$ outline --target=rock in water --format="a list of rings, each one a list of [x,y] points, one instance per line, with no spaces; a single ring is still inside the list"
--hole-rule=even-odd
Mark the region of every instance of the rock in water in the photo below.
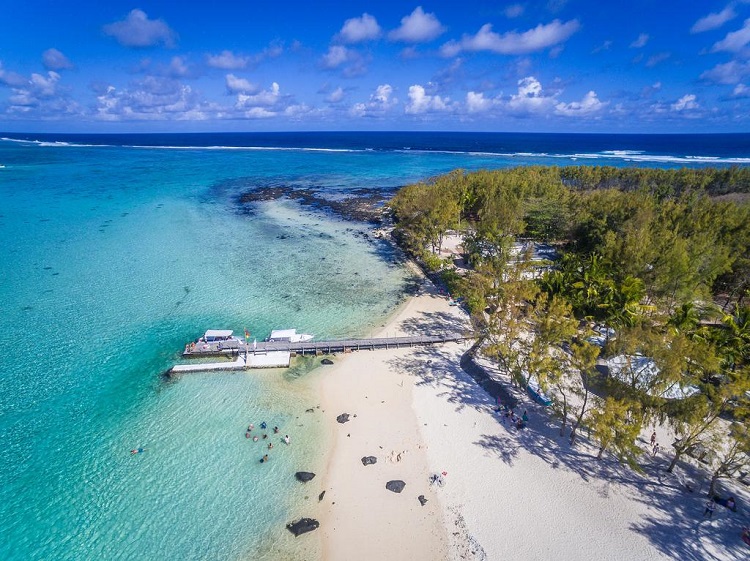
[[[302,518],[296,522],[287,524],[286,528],[296,536],[315,530],[319,527],[319,523],[317,520],[309,518]]]
[[[343,413],[336,418],[337,422],[341,423],[341,424],[345,423],[349,421],[349,414],[347,413]]]
[[[427,499],[423,496],[425,495],[420,495],[419,494],[418,499],[420,503],[422,507],[423,506],[427,503]]]
[[[364,466],[374,464],[377,462],[377,458],[373,456],[367,456],[360,459]]]
[[[386,489],[387,489],[395,493],[401,493],[405,486],[405,482],[400,480],[392,480],[386,483]]]
[[[297,480],[303,482],[307,482],[311,480],[317,475],[311,472],[297,472],[296,471],[295,476]]]

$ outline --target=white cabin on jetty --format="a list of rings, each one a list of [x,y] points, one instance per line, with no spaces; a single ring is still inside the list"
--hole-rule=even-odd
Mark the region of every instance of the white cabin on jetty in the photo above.
[[[289,349],[283,348],[267,349],[263,344],[258,350],[255,340],[251,343],[233,335],[233,331],[225,329],[209,329],[197,341],[187,344],[183,353],[183,357],[193,359],[197,358],[220,357],[224,359],[218,362],[194,362],[190,364],[177,364],[169,371],[174,374],[191,372],[212,371],[228,371],[261,368],[284,368],[289,367],[292,353]],[[272,343],[301,343],[313,339],[313,335],[297,333],[296,329],[285,329],[281,330],[273,330],[270,336],[264,341]]]
[[[268,342],[288,342],[292,343],[303,342],[311,340],[315,336],[308,334],[298,334],[296,329],[285,329],[283,330],[272,330],[271,335],[265,340]]]
[[[224,341],[237,340],[237,338],[233,336],[233,330],[220,330],[210,329],[205,332],[203,337],[203,341],[207,343],[220,342]]]

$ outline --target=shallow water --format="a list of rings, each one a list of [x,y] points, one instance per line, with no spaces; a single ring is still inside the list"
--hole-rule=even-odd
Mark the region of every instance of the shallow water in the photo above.
[[[279,548],[300,547],[283,528],[305,500],[292,474],[320,460],[324,437],[315,415],[303,413],[315,400],[304,378],[273,371],[185,376],[168,383],[163,376],[184,345],[208,328],[248,329],[261,339],[273,328],[293,327],[324,337],[364,334],[400,300],[405,273],[387,259],[388,248],[351,236],[350,225],[282,201],[263,203],[251,218],[237,213],[232,193],[216,193],[217,169],[235,169],[222,161],[206,162],[200,155],[139,153],[130,149],[71,149],[62,153],[40,153],[39,148],[11,146],[10,166],[2,170],[2,264],[0,338],[5,349],[0,387],[0,423],[5,451],[0,462],[0,513],[5,535],[0,551],[2,559],[242,559],[279,559]],[[289,432],[293,445],[276,444],[268,464],[259,464],[263,445],[244,438],[244,427],[264,420]],[[131,457],[130,449],[143,446],[146,452]]]

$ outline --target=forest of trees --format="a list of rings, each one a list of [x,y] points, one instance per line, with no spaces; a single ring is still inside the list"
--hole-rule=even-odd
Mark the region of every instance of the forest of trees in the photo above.
[[[679,439],[672,447],[671,472],[683,455],[699,449],[710,460],[711,494],[718,479],[750,470],[750,436],[746,424],[750,409],[750,168],[663,170],[665,169],[584,167],[528,167],[467,173],[461,170],[401,189],[390,202],[395,236],[403,248],[441,278],[454,296],[463,298],[483,339],[482,351],[493,359],[521,386],[533,377],[553,396],[561,422],[560,434],[575,443],[580,426],[587,426],[599,447],[599,456],[609,451],[638,470],[638,436],[648,424],[668,422]],[[599,375],[594,367],[600,356],[648,357],[658,366],[658,374],[647,378],[634,369],[625,373],[625,381]],[[447,232],[459,232],[470,270],[458,272],[438,255]],[[520,240],[553,244],[561,258],[542,267],[529,253],[513,256],[512,247]],[[659,397],[674,386],[694,389],[685,400]],[[594,328],[609,334],[603,349],[591,343]]]

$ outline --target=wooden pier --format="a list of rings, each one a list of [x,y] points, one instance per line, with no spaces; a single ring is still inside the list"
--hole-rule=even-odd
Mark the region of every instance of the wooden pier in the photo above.
[[[185,358],[225,357],[238,357],[234,362],[202,363],[174,366],[169,372],[176,373],[217,370],[238,370],[250,368],[275,368],[288,366],[290,361],[268,360],[269,357],[323,355],[364,350],[376,350],[435,345],[475,339],[472,333],[453,333],[440,335],[423,335],[318,341],[291,342],[285,341],[268,341],[247,343],[236,338],[225,341],[187,345],[182,355]]]

